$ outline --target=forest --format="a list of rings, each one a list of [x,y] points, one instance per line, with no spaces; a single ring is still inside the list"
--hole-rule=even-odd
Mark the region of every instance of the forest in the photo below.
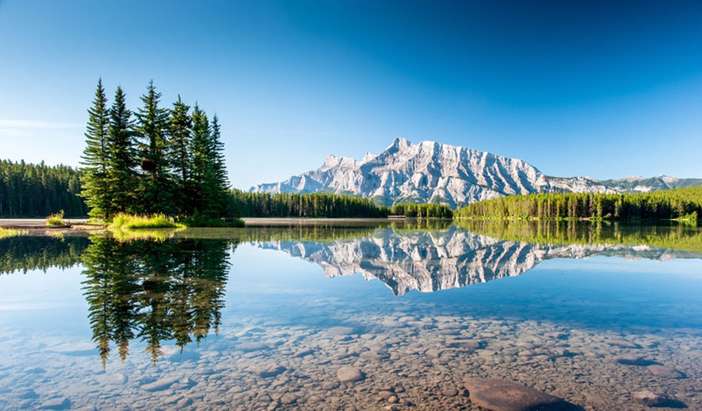
[[[67,166],[48,166],[43,163],[37,164],[30,164],[23,162],[14,162],[7,160],[0,160],[0,217],[9,218],[43,217],[51,213],[64,210],[66,217],[81,217],[86,215],[88,209],[80,196],[80,175],[79,171]]]
[[[411,218],[438,218],[451,219],[453,216],[453,211],[449,206],[441,204],[427,204],[405,203],[393,205],[390,210],[390,215],[399,215]]]
[[[313,193],[309,194],[289,193],[275,193],[245,192],[238,190],[232,190],[230,194],[231,207],[237,210],[242,217],[298,217],[317,218],[321,217],[338,218],[342,217],[353,218],[379,218],[386,217],[389,211],[387,208],[377,205],[373,200],[356,196],[327,193]]]
[[[229,187],[221,137],[221,126],[216,114],[211,119],[196,103],[192,108],[184,103],[179,96],[169,109],[161,105],[161,96],[151,81],[140,100],[142,104],[134,113],[126,106],[126,93],[118,86],[110,107],[101,79],[97,85],[93,102],[89,110],[85,135],[86,143],[82,158],[81,194],[88,206],[90,217],[108,222],[119,213],[150,215],[161,214],[199,222],[211,220],[220,220],[233,217],[233,211],[228,208],[227,196]]]
[[[698,216],[702,215],[702,186],[649,192],[609,194],[605,193],[552,193],[502,197],[471,204],[458,210],[454,213],[457,219],[534,219],[541,220],[556,219],[625,220],[680,220],[695,224],[699,223]]]

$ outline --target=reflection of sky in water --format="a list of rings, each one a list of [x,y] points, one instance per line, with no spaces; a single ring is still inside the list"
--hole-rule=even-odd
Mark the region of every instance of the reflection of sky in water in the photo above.
[[[586,258],[546,258],[513,276],[476,284],[430,292],[411,291],[399,296],[382,281],[348,273],[329,279],[319,263],[256,243],[240,243],[229,260],[219,334],[210,327],[208,337],[179,349],[173,340],[162,340],[160,359],[152,364],[145,341],[135,336],[129,343],[129,354],[121,361],[114,347],[103,370],[89,320],[84,266],[0,275],[0,381],[0,393],[6,393],[10,409],[35,408],[44,401],[68,398],[76,405],[98,403],[108,409],[126,405],[147,409],[163,402],[166,396],[181,398],[213,389],[207,378],[230,378],[213,384],[224,392],[271,392],[305,383],[295,377],[297,371],[311,375],[318,393],[330,392],[325,386],[341,364],[362,364],[369,386],[386,381],[386,368],[411,369],[418,381],[405,377],[407,384],[422,390],[432,390],[425,376],[455,370],[460,375],[493,375],[543,384],[556,384],[566,397],[587,404],[587,395],[599,395],[605,387],[614,387],[627,393],[651,379],[645,370],[612,365],[617,356],[650,356],[665,364],[681,368],[693,378],[667,381],[660,386],[667,390],[678,389],[674,384],[693,385],[702,371],[694,364],[702,346],[702,259],[692,258],[665,260],[594,255]],[[440,349],[459,332],[441,329],[441,321],[456,322],[463,337],[486,341],[477,352],[453,352],[449,369],[440,367],[427,351]],[[377,362],[358,354],[372,344],[388,348],[392,355]],[[269,367],[271,362],[291,368],[279,377],[252,377],[260,367]],[[362,391],[331,389],[353,403],[371,398]],[[558,384],[584,371],[592,385]],[[365,335],[324,334],[333,326],[351,327]],[[249,352],[240,350],[241,344],[263,343],[276,349]],[[150,391],[149,384],[171,378],[169,389]],[[601,395],[612,402],[623,397],[621,391]],[[316,354],[301,358],[290,353],[312,350]],[[261,408],[261,404],[249,398],[246,407]],[[635,350],[622,337],[643,344]],[[547,375],[549,369],[561,370],[557,377]],[[302,399],[311,388],[298,388]],[[575,357],[552,353],[576,351]],[[692,397],[685,398],[692,407],[698,405]],[[35,396],[18,389],[34,388]],[[520,357],[527,345],[532,352]],[[181,252],[166,248],[174,256]],[[455,408],[445,404],[437,408]]]
[[[395,296],[381,281],[367,281],[358,276],[348,276],[326,279],[319,267],[274,251],[262,251],[250,246],[238,247],[233,263],[233,271],[228,284],[227,310],[262,310],[274,315],[282,315],[294,322],[296,311],[305,309],[304,299],[329,298],[336,304],[357,310],[391,310],[411,304],[431,305],[432,312],[446,314],[456,313],[484,316],[508,317],[527,320],[547,320],[593,327],[702,327],[702,303],[699,297],[702,293],[702,260],[690,259],[663,261],[614,257],[592,257],[584,259],[559,259],[546,261],[523,275],[460,288],[430,293],[412,292],[404,296]]]
[[[278,251],[263,250],[253,245],[241,244],[235,252],[227,284],[223,314],[224,326],[239,314],[268,316],[279,321],[295,323],[303,320],[327,323],[340,307],[360,314],[366,311],[376,313],[411,310],[412,305],[422,306],[422,315],[441,314],[455,314],[528,320],[547,320],[568,324],[600,328],[654,327],[661,328],[702,328],[702,260],[688,259],[665,261],[611,257],[592,257],[577,260],[565,259],[548,260],[521,276],[431,293],[411,292],[404,296],[395,296],[381,281],[364,279],[356,274],[328,279],[318,266]],[[0,323],[16,330],[34,334],[90,336],[86,317],[87,307],[81,286],[81,267],[74,267],[66,270],[50,269],[46,272],[14,273],[0,276]]]

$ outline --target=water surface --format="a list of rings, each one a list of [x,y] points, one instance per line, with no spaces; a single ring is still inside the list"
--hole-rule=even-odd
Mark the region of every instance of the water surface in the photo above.
[[[631,394],[646,388],[671,398],[667,405],[702,410],[702,232],[685,226],[646,227],[588,225],[474,224],[459,226],[438,223],[429,226],[385,225],[197,230],[130,237],[14,237],[0,240],[0,407],[5,409],[50,408],[146,409],[165,408],[285,409],[392,408],[472,409],[464,384],[466,377],[491,377],[520,382],[588,409],[643,409]],[[359,371],[359,381],[342,382],[337,373],[345,366]]]

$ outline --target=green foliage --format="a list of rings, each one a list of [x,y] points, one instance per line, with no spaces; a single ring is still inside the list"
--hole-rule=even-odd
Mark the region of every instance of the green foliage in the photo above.
[[[87,215],[87,207],[79,195],[81,189],[79,172],[71,167],[63,166],[48,166],[42,163],[34,165],[23,162],[14,162],[7,160],[0,160],[0,217],[9,218],[34,217],[43,217],[62,209],[65,210],[66,215],[72,217],[81,217]]]
[[[440,204],[425,204],[403,203],[392,205],[390,212],[391,215],[401,215],[412,218],[444,218],[449,219],[453,217],[453,212],[451,208],[446,205]]]
[[[530,243],[560,245],[580,244],[585,245],[608,245],[637,246],[639,245],[697,253],[702,253],[702,232],[698,228],[683,224],[670,223],[666,225],[636,224],[621,224],[616,222],[596,221],[586,222],[571,220],[510,220],[506,221],[465,219],[457,221],[459,226],[472,232],[502,240],[519,241]]]
[[[109,157],[108,146],[108,120],[107,100],[101,78],[96,89],[93,105],[88,111],[89,115],[85,133],[86,145],[81,160],[82,170],[81,183],[82,187],[81,196],[85,199],[90,210],[90,217],[106,220],[112,213],[112,208],[108,178],[108,161]]]
[[[184,226],[175,222],[174,219],[163,214],[145,215],[133,215],[122,213],[118,213],[113,219],[108,228],[112,230],[129,230],[150,229],[173,228],[183,228]]]
[[[68,225],[64,220],[64,212],[65,211],[61,210],[59,212],[49,215],[46,220],[46,224],[51,227],[63,227]]]
[[[112,212],[126,212],[135,211],[135,186],[136,180],[135,169],[136,163],[134,134],[130,110],[126,106],[126,97],[121,87],[116,90],[114,101],[110,110],[108,134],[108,150],[109,156],[108,161],[107,180],[109,188],[109,196]]]
[[[242,217],[291,217],[320,218],[324,217],[333,218],[381,218],[388,216],[388,209],[378,205],[369,199],[355,196],[324,193],[301,194],[297,193],[254,193],[232,190],[229,197],[231,207],[239,212]]]
[[[151,81],[147,88],[146,94],[141,97],[143,105],[136,113],[135,133],[137,137],[137,150],[141,171],[139,178],[139,191],[137,196],[140,200],[138,206],[139,212],[148,214],[159,213],[174,213],[172,195],[174,191],[169,170],[169,162],[167,158],[169,115],[168,110],[159,106],[161,94],[157,90]]]
[[[175,182],[173,197],[177,213],[181,215],[186,215],[193,211],[189,199],[189,194],[193,191],[190,176],[192,165],[192,161],[191,144],[190,140],[191,136],[192,120],[189,114],[189,107],[182,101],[179,95],[170,112],[169,127],[170,140],[167,149],[167,156],[170,162],[172,177]]]
[[[0,227],[0,239],[8,238],[13,237],[24,235],[27,231],[14,229]]]
[[[215,115],[211,125],[205,112],[196,106],[191,114],[179,96],[171,111],[160,106],[161,95],[151,82],[141,99],[143,105],[137,110],[134,121],[127,106],[124,91],[118,86],[111,108],[106,110],[106,100],[102,82],[99,80],[95,100],[90,110],[86,130],[86,146],[83,158],[85,173],[82,193],[90,208],[90,217],[110,222],[118,213],[153,215],[158,214],[204,222],[210,225],[233,225],[240,224],[228,201],[228,181],[219,122]]]
[[[22,236],[23,232],[19,230],[6,230],[18,234],[2,238],[0,233],[0,273],[26,272],[34,270],[41,270],[45,272],[52,267],[56,267],[64,269],[72,267],[80,262],[80,255],[89,243],[89,239],[82,237],[68,237],[61,239],[45,236]]]
[[[614,220],[660,220],[683,219],[697,223],[697,217],[702,211],[702,187],[683,188],[642,193],[608,194],[600,193],[557,193],[502,197],[471,204],[457,211],[454,216],[459,219],[506,219],[510,220],[531,219],[554,220],[567,219]]]

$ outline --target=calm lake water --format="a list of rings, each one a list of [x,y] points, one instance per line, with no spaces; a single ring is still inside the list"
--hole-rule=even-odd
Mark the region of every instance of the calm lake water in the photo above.
[[[343,227],[333,226],[196,230],[138,236],[142,238],[27,236],[0,239],[0,409],[208,409],[478,409],[465,387],[466,378],[481,377],[513,381],[564,399],[585,409],[610,410],[647,409],[634,393],[649,389],[663,408],[702,409],[702,232],[696,228],[574,225],[478,224],[459,226],[438,223],[431,226],[387,225]]]

